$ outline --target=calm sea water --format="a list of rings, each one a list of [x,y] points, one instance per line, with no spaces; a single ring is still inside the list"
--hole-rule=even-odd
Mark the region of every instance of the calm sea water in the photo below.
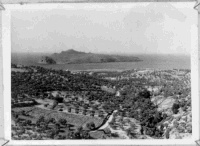
[[[147,68],[160,69],[190,69],[191,67],[190,60],[190,56],[184,56],[166,55],[136,55],[143,61],[139,62],[124,62],[104,63],[99,63],[79,64],[62,64],[50,65],[46,65],[38,64],[37,61],[38,61],[40,56],[23,55],[17,56],[12,55],[12,63],[27,65],[38,65],[43,67],[56,69],[69,70],[94,70],[120,70],[139,69]]]

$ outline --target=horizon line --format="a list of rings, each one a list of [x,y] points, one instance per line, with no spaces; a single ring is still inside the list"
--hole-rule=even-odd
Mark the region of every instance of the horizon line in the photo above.
[[[176,56],[178,55],[191,56],[191,53],[145,53],[147,52],[143,53],[129,52],[121,53],[123,52],[108,52],[110,53],[106,52],[93,52],[87,51],[89,52],[79,51],[75,50],[75,51],[80,52],[89,53],[98,54],[113,55],[176,55]],[[15,53],[16,54],[41,54],[39,53],[44,54],[50,54],[59,53],[57,54],[64,52],[66,52],[62,50],[58,52],[12,52],[11,50],[11,54]],[[69,49],[65,51],[71,50]]]

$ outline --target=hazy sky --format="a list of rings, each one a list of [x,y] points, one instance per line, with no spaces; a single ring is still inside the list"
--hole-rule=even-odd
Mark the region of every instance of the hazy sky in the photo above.
[[[108,3],[97,3],[85,4],[81,3],[77,4],[65,4],[58,9],[51,9],[39,10],[33,9],[25,10],[13,10],[12,17],[12,52],[48,52],[50,53],[59,52],[70,49],[74,49],[79,51],[99,53],[154,53],[175,54],[173,53],[189,54],[191,47],[191,25],[197,25],[197,11],[193,9],[194,3],[145,3],[141,4],[137,3],[114,3],[116,4]]]

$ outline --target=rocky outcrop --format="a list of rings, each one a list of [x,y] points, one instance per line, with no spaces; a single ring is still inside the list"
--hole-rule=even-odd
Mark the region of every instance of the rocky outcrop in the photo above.
[[[166,113],[168,117],[163,121],[162,120],[162,124],[164,127],[164,132],[165,130],[163,137],[167,139],[184,139],[191,138],[192,134],[192,122],[191,103],[191,97],[189,96],[184,99],[183,98],[181,99],[173,100],[173,98],[169,98],[169,96],[167,99],[163,100],[163,98],[157,99],[155,98],[151,100],[154,102],[160,103],[158,105],[158,110],[164,112],[162,113]],[[174,103],[178,103],[180,106],[180,107],[177,114],[174,114],[172,111],[172,107]]]
[[[42,57],[39,62],[39,63],[44,64],[56,64],[56,61],[50,57],[46,56],[42,56]]]
[[[156,96],[151,98],[151,102],[152,102],[159,107],[158,108],[157,110],[160,111],[162,111],[169,114],[167,115],[170,115],[171,111],[171,109],[173,105],[176,101],[173,97],[167,97],[167,98],[163,96]]]

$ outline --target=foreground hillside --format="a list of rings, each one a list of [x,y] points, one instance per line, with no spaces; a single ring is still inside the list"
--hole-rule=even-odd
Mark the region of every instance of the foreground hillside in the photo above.
[[[190,70],[152,70],[148,69],[140,70],[132,70],[120,72],[74,72],[59,70],[47,69],[36,66],[21,66],[12,64],[12,75],[11,79],[12,99],[12,138],[17,140],[24,139],[149,139],[188,138],[192,135],[191,114],[191,103]]]
[[[97,54],[91,53],[79,52],[75,50],[71,49],[67,51],[63,51],[60,53],[55,53],[49,56],[45,56],[41,58],[40,63],[53,64],[57,63],[58,64],[65,64],[63,63],[74,64],[91,63],[98,63],[115,62],[133,62],[142,61],[137,57],[129,56],[111,55]]]

